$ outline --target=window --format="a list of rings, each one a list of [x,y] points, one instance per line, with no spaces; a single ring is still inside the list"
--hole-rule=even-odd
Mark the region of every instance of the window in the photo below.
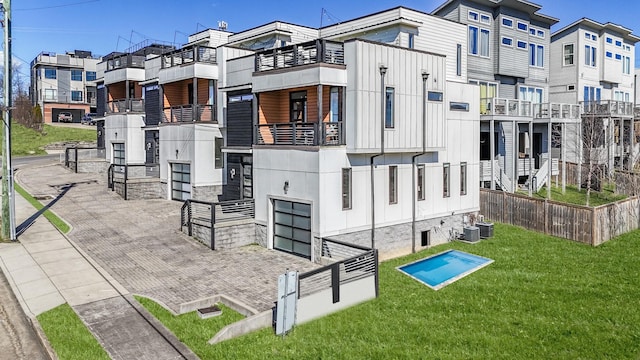
[[[513,20],[508,18],[502,18],[502,25],[506,27],[512,28],[513,26]]]
[[[427,95],[427,100],[429,101],[433,101],[442,102],[443,100],[443,93],[441,92],[429,91]]]
[[[620,40],[616,40],[615,42],[615,46],[620,47],[622,46],[622,42]]]
[[[531,43],[529,45],[530,52],[529,50],[530,56],[530,66],[540,67],[544,67],[544,46]]]
[[[385,91],[385,128],[394,128],[394,95],[395,89],[392,87],[387,87]]]
[[[595,41],[596,39],[597,41],[597,36],[592,34],[591,36],[591,40]]]
[[[71,69],[71,80],[74,81],[82,81],[82,70],[77,70],[73,69],[72,71]]]
[[[462,195],[466,195],[467,193],[467,164],[466,162],[462,162],[460,166],[460,194]]]
[[[518,99],[526,101],[529,101],[533,103],[542,103],[543,99],[543,89],[535,87],[527,86],[518,86]]]
[[[491,23],[491,19],[490,16],[483,14],[481,14],[480,18],[480,22],[482,23],[489,24]]]
[[[624,57],[623,66],[623,74],[630,74],[630,68],[631,70],[630,61],[630,57],[626,56]]]
[[[50,68],[45,68],[45,78],[48,79],[55,79],[57,78],[57,74],[56,69]]]
[[[430,234],[430,230],[426,230],[421,232],[421,246],[423,247],[430,246],[431,242],[430,241],[431,237]]]
[[[585,102],[599,102],[601,99],[601,88],[599,88],[586,86],[585,85],[584,90],[583,98]]]
[[[342,88],[338,87],[331,87],[330,90],[330,122],[338,122],[342,120]]]
[[[528,26],[527,24],[522,22],[518,22],[517,25],[518,30],[525,31],[525,32],[528,31]]]
[[[74,101],[83,101],[83,92],[81,91],[71,91],[71,100]]]
[[[535,36],[536,34],[536,29],[530,27],[529,31],[530,35]]]
[[[443,166],[443,197],[450,197],[450,164],[446,162]]]
[[[297,92],[290,92],[290,121],[295,122],[295,121],[306,122],[307,118],[306,117],[306,107],[307,95],[306,91],[301,91]]]
[[[408,36],[408,48],[414,49],[414,35],[413,33],[409,33]]]
[[[479,14],[477,12],[469,11],[468,14],[468,18],[469,20],[478,21],[479,17]]]
[[[606,50],[605,55],[607,58],[612,58],[613,56],[612,52],[608,51],[607,52]]]
[[[459,102],[450,102],[450,110],[455,111],[469,111],[469,103]]]
[[[47,101],[57,101],[57,90],[55,89],[44,89],[44,100]]]
[[[537,31],[536,35],[541,38],[544,38],[545,36],[545,34],[543,30],[537,30]]]
[[[224,139],[216,137],[214,140],[214,168],[219,169],[223,168],[224,163],[222,149],[224,143]]]
[[[526,50],[527,48],[527,42],[518,40],[517,43],[517,47],[520,49]]]
[[[425,198],[425,183],[426,179],[425,174],[425,165],[418,165],[417,168],[417,200],[421,201],[426,199]]]
[[[503,45],[511,47],[513,44],[513,39],[506,37],[502,37],[501,44],[502,42],[502,46]]]
[[[596,67],[596,58],[597,50],[596,48],[589,45],[585,45],[585,65]]]
[[[590,40],[591,38],[591,34],[587,32],[585,32],[585,39]]]
[[[190,168],[190,164],[173,163],[171,167],[172,168],[171,179],[172,200],[178,200],[182,201],[190,199],[191,195]]]
[[[476,84],[480,86],[480,110],[481,114],[487,114],[489,111],[494,98],[498,96],[497,83],[492,83],[484,81],[470,80],[469,83]]]
[[[123,143],[113,143],[113,164],[116,165],[114,169],[115,171],[120,172],[124,172],[124,167],[121,165],[125,165],[125,144]]]
[[[462,46],[461,44],[457,44],[456,61],[456,74],[457,76],[461,76],[462,70]]]
[[[567,88],[568,91],[574,91],[575,89],[575,85],[568,85]]]
[[[563,48],[564,48],[563,53],[564,62],[564,66],[574,65],[574,44],[565,44]]]
[[[617,60],[621,60],[622,58],[621,54],[615,54],[615,59]]]
[[[397,177],[398,173],[397,170],[397,166],[389,166],[389,203],[391,204],[395,204],[398,202],[397,195]]]
[[[343,168],[342,171],[342,210],[348,210],[352,208],[352,168]]]
[[[94,71],[87,71],[85,75],[86,79],[86,81],[95,81],[96,79],[96,72]]]
[[[478,55],[486,57],[490,56],[489,55],[489,37],[490,31],[473,26],[469,26],[469,53],[474,55]]]
[[[613,43],[613,39],[610,37],[606,37],[606,43],[612,44]]]

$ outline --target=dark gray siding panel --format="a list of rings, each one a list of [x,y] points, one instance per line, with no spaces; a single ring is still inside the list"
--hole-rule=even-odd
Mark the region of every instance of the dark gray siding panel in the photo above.
[[[230,102],[227,106],[227,146],[251,146],[253,141],[253,130],[252,107],[252,100],[246,100],[244,101]],[[234,96],[234,95],[230,93],[229,97]],[[248,93],[244,95],[251,95]],[[241,94],[236,94],[236,96]]]
[[[58,101],[64,103],[71,102],[71,88],[70,84],[71,80],[71,74],[69,69],[60,69],[60,67],[57,71],[58,92]]]
[[[145,119],[146,125],[158,125],[161,121],[160,106],[159,91],[156,86],[153,90],[145,90],[145,111],[146,115]]]
[[[105,96],[105,89],[104,85],[101,85],[97,87],[96,112],[100,117],[104,115],[106,111]]]

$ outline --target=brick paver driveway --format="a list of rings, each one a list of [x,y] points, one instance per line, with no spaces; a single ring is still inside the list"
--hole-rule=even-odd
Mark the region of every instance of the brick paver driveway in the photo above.
[[[74,227],[68,236],[105,269],[129,291],[159,300],[175,311],[181,303],[221,294],[232,297],[260,311],[270,309],[276,299],[277,276],[288,269],[304,272],[317,267],[304,259],[258,246],[251,246],[229,250],[212,251],[179,231],[181,203],[163,200],[124,200],[106,187],[106,174],[75,174],[58,165],[24,167],[17,173],[17,180],[36,196],[57,195],[65,184],[74,185],[50,208]]]

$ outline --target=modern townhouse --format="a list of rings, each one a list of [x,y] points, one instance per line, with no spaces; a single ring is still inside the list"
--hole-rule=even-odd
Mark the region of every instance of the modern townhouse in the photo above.
[[[33,105],[39,104],[43,112],[43,119],[45,123],[49,123],[61,121],[79,123],[85,113],[92,113],[96,111],[96,68],[101,59],[94,56],[90,51],[77,50],[64,54],[57,54],[50,52],[41,52],[30,64],[31,74],[30,96]]]
[[[536,192],[554,175],[558,174],[558,151],[553,151],[559,144],[553,140],[562,124],[579,121],[579,107],[575,100],[563,103],[550,96],[550,28],[559,21],[551,16],[540,13],[541,6],[527,1],[461,0],[449,0],[434,10],[432,14],[464,24],[468,32],[467,61],[469,82],[480,86],[480,134],[481,186],[512,192],[524,185],[532,192]]]
[[[379,248],[383,256],[391,256],[453,239],[478,212],[479,190],[477,186],[479,167],[477,152],[479,147],[479,87],[467,83],[466,70],[467,26],[403,7],[389,10],[318,29],[301,28],[277,29],[286,24],[274,23],[230,36],[230,45],[243,46],[233,40],[264,34],[265,26],[272,29],[266,37],[254,39],[265,48],[254,54],[227,60],[226,99],[226,124],[227,144],[231,141],[239,103],[251,100],[253,130],[251,151],[252,193],[255,203],[256,238],[261,245],[319,261],[326,249],[322,240],[326,238]],[[248,119],[249,105],[244,104],[244,120]],[[227,181],[238,173],[229,168]],[[231,145],[225,151],[236,151]],[[297,35],[302,41],[294,42]]]
[[[577,163],[594,162],[606,165],[609,170],[631,168],[638,158],[638,142],[634,122],[635,75],[633,67],[635,62],[635,43],[640,40],[630,29],[611,23],[602,23],[586,18],[582,18],[552,34],[551,41],[551,72],[550,91],[555,98],[570,102],[579,101],[582,105],[582,126],[574,126],[567,141],[569,149],[568,160]]]

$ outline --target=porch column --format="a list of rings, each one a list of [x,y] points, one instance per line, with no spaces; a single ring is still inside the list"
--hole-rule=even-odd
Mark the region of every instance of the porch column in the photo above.
[[[607,170],[609,179],[614,172],[615,165],[614,158],[615,153],[613,149],[614,145],[614,138],[615,120],[610,117],[608,119],[608,131],[607,148],[608,152],[607,153],[608,157],[607,162],[608,168]]]
[[[317,120],[318,124],[316,128],[319,133],[314,135],[314,145],[322,145],[325,141],[324,137],[324,133],[322,125],[323,119],[323,87],[320,83],[317,87],[317,101],[318,115]]]
[[[565,194],[566,190],[566,168],[567,170],[566,161],[566,128],[567,124],[566,122],[562,124],[561,133],[561,147],[562,169],[562,193]]]
[[[104,94],[105,113],[109,113],[111,112],[110,110],[109,97],[109,87],[108,85],[104,85],[104,90],[105,88]],[[107,115],[105,114],[98,114],[102,116]],[[43,109],[44,111],[44,108]]]
[[[254,129],[252,133],[253,135],[252,144],[257,144],[258,142],[258,134],[257,136],[259,129],[258,130],[259,118],[259,103],[258,98],[259,100],[259,94],[257,93],[253,93],[252,110],[252,117],[253,127]]]
[[[551,147],[552,128],[552,124],[551,117],[548,124],[547,135],[547,139],[548,161],[548,172],[546,185],[547,187],[547,199],[551,200],[552,172],[552,157],[551,153],[552,145]]]
[[[517,121],[513,121],[512,124],[513,130],[512,134],[513,138],[513,143],[512,156],[514,156],[512,167],[512,192],[516,192],[518,183],[518,172],[519,150],[519,129]]]
[[[533,152],[533,122],[529,120],[528,128],[529,146],[529,166],[528,185],[529,183],[528,190],[529,196],[531,197],[533,193],[533,167],[534,163]]]
[[[318,115],[317,122],[322,124],[323,120],[323,86],[321,85],[317,85],[317,101]]]
[[[164,111],[164,85],[158,84],[159,100],[159,105],[160,117],[159,122],[161,123],[166,121]]]
[[[129,80],[125,80],[125,106],[127,110],[129,109],[129,105],[130,99],[129,95],[130,93],[130,82]]]
[[[192,113],[192,121],[197,121],[199,120],[198,111],[198,101],[197,103],[198,95],[198,78],[194,76],[193,80],[193,84]]]
[[[490,169],[491,173],[490,177],[491,181],[490,189],[495,191],[495,171],[494,165],[495,159],[495,155],[494,151],[495,147],[495,140],[494,136],[495,130],[495,123],[493,119],[493,117],[490,122],[490,145],[489,143],[490,149]],[[426,127],[426,124],[422,125]]]

